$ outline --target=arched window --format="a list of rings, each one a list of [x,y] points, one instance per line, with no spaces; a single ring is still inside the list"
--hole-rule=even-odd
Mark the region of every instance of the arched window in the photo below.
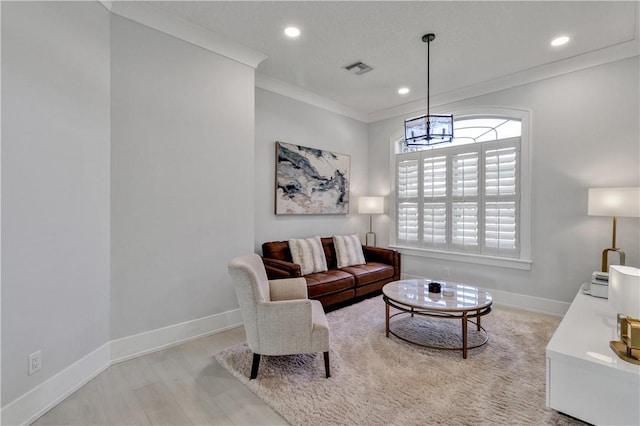
[[[520,113],[518,117],[503,115],[477,115],[457,117],[454,122],[454,137],[453,142],[424,147],[407,147],[402,137],[395,140],[394,192],[395,196],[394,240],[392,246],[417,251],[463,254],[520,260],[529,260],[528,167],[528,147],[523,157],[523,127],[527,127],[528,117]],[[525,186],[526,198],[523,203],[523,182]]]
[[[408,146],[404,143],[404,139],[401,140],[401,147],[399,153],[412,152],[457,146],[467,144],[479,143],[489,141],[517,137],[521,137],[522,127],[521,119],[498,117],[473,117],[469,118],[455,119],[454,124],[454,138],[451,143],[440,144],[429,146]]]

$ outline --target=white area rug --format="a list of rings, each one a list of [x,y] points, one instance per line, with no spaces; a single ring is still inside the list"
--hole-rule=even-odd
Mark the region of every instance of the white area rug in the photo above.
[[[384,302],[380,296],[327,314],[331,335],[331,378],[325,379],[322,354],[315,354],[262,358],[257,380],[248,381],[252,355],[245,343],[215,354],[216,359],[263,400],[294,425],[364,424],[427,425],[440,424],[453,425],[506,424],[510,425],[577,424],[582,423],[545,407],[545,347],[559,323],[560,318],[499,307],[482,319],[482,324],[491,337],[485,346],[470,350],[466,361],[462,357],[462,352],[420,348],[393,337],[385,338]],[[460,321],[402,317],[393,318],[396,327],[403,325],[406,334],[419,333],[433,343],[447,343],[448,339],[460,339]],[[475,328],[469,326],[471,342],[480,336],[473,336]]]

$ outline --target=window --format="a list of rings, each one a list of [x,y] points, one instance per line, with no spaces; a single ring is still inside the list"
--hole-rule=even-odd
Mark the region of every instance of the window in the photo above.
[[[527,197],[523,201],[522,118],[480,117],[476,117],[456,119],[454,123],[455,139],[449,144],[441,144],[430,147],[407,147],[403,139],[397,140],[395,160],[395,247],[425,251],[528,260],[528,240],[528,176],[524,176]]]

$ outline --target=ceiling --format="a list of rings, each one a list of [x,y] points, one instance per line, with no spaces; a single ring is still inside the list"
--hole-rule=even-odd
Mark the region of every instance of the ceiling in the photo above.
[[[590,1],[509,1],[505,2],[435,1],[296,1],[274,2],[218,1],[155,1],[146,3],[268,56],[258,65],[257,74],[293,85],[364,114],[371,114],[424,100],[426,95],[426,45],[420,38],[427,32],[436,33],[436,39],[431,45],[431,97],[507,77],[574,58],[597,53],[637,40],[638,2]],[[357,76],[345,70],[344,66],[360,60],[373,67],[373,71]],[[296,39],[289,39],[282,32],[287,25],[299,26],[303,34]],[[562,47],[552,48],[549,42],[558,35],[569,35],[572,41]],[[410,87],[411,93],[402,96],[396,92],[400,86]]]

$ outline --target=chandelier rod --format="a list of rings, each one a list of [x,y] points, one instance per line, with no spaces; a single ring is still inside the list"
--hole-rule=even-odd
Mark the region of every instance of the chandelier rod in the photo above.
[[[435,40],[435,34],[431,33],[427,33],[422,37],[422,41],[427,43],[427,115],[426,119],[427,131],[427,135],[431,134],[430,133],[430,42]]]

